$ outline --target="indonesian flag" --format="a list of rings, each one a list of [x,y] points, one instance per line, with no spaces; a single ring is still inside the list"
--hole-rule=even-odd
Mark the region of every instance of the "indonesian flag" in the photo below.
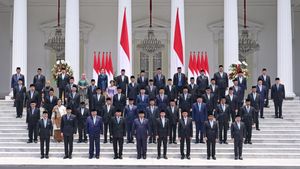
[[[109,52],[109,55],[107,59],[107,64],[105,65],[107,65],[106,69],[108,77],[108,82],[109,82],[114,79],[114,72],[112,60],[111,52]]]
[[[198,52],[197,61],[197,66],[198,74],[199,76],[202,68],[202,62],[200,54],[200,52]]]
[[[198,76],[200,73],[198,69],[198,67],[197,62],[198,64],[197,59],[196,52],[193,52],[193,67],[195,75],[196,76]]]
[[[182,67],[182,72],[185,72],[185,32],[184,11],[184,0],[172,0],[171,3],[171,40],[170,44],[171,48],[170,63],[170,77],[173,77],[173,74],[177,72],[177,67]]]
[[[188,71],[188,75],[189,79],[192,77],[194,77],[195,71],[194,73],[193,62],[193,57],[192,52],[190,52],[189,61]]]
[[[132,27],[131,4],[131,0],[119,0],[118,6],[118,13],[119,11],[118,20],[118,69],[119,73],[123,68],[127,72],[125,72],[127,76],[131,76],[132,74],[132,63],[133,59],[131,55],[132,43]]]
[[[100,73],[100,68],[99,70],[100,66],[100,61],[97,57],[97,55],[95,51],[94,52],[93,67],[93,80],[94,78],[97,82],[99,71]]]
[[[204,67],[205,73],[209,78],[209,68],[208,57],[207,52],[205,52],[204,61]]]
[[[102,53],[102,58],[100,70],[101,72],[101,68],[102,69],[106,70],[106,66],[105,57],[105,52]]]

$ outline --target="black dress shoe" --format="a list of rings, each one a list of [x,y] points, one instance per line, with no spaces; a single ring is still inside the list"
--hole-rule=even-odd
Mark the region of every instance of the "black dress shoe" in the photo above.
[[[248,144],[248,141],[244,141],[244,144]]]
[[[190,156],[185,157],[189,160],[191,159]]]
[[[158,156],[157,155],[157,159],[160,159],[162,157]]]
[[[263,119],[266,117],[262,116],[260,117]]]
[[[172,144],[171,140],[169,143],[170,144]]]
[[[181,157],[182,161],[185,157],[183,154]]]
[[[207,157],[207,160],[210,160],[210,157]]]
[[[32,143],[32,141],[28,140],[27,143]]]
[[[195,141],[195,144],[199,144],[199,141]]]
[[[177,144],[177,142],[175,141],[172,143]]]
[[[116,157],[115,155],[113,159],[118,159],[117,155]]]
[[[84,143],[87,143],[89,141],[85,140],[84,139]]]
[[[137,159],[141,159],[141,156],[137,156]]]
[[[280,118],[277,116],[275,116],[275,118]]]
[[[250,142],[249,140],[248,144],[252,144],[251,140]]]
[[[64,156],[63,159],[67,159],[68,157],[69,156]]]
[[[96,156],[96,159],[99,159],[99,156]]]
[[[69,155],[68,158],[71,159],[72,159],[72,155]]]
[[[278,118],[283,119],[282,115],[281,117]]]
[[[120,154],[119,159],[123,159],[122,154],[121,156]]]
[[[216,160],[216,157],[212,157],[213,160]]]
[[[233,159],[238,160],[238,157],[236,157]]]
[[[239,160],[243,160],[243,157],[239,157]]]
[[[39,158],[44,159],[44,156],[43,155]]]
[[[228,142],[226,141],[222,142],[225,144],[228,144]]]
[[[92,159],[93,157],[94,156],[89,156],[89,159]]]
[[[224,142],[220,141],[219,140],[219,144],[222,144]]]
[[[168,159],[169,158],[165,155],[164,154],[164,159]]]
[[[146,159],[146,155],[145,156],[144,154],[143,159]]]
[[[82,141],[77,141],[77,143],[82,143]]]
[[[258,131],[260,131],[260,129],[255,129]]]
[[[106,139],[103,143],[107,143]]]
[[[35,140],[34,139],[34,143],[37,143],[39,141]]]
[[[206,143],[204,141],[200,141],[201,145],[202,144]]]
[[[49,159],[49,155],[45,155],[45,158],[48,159]]]

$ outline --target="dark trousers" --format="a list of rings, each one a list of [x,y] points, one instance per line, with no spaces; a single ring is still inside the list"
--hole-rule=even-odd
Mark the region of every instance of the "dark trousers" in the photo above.
[[[260,104],[260,108],[259,106],[260,110],[260,117],[263,117],[264,115],[264,102],[263,100]]]
[[[23,114],[23,109],[24,103],[23,99],[18,99],[14,101],[16,102],[15,103],[17,116],[22,116]]]
[[[158,137],[158,141],[157,148],[158,156],[161,156],[161,145],[163,142],[163,155],[166,156],[167,152],[167,136],[161,136],[163,137]]]
[[[87,135],[86,126],[84,125],[85,126],[80,126],[78,127],[79,141],[81,142],[84,141],[82,140],[87,141]]]
[[[65,136],[64,134],[64,144],[65,156],[70,156],[72,155],[73,147],[73,135],[69,136]]]
[[[180,142],[180,150],[181,156],[184,156],[185,155],[184,152],[184,143],[186,142],[186,156],[190,156],[190,145],[191,139],[188,137],[181,137]]]
[[[255,121],[256,129],[259,129],[259,113],[260,112],[256,111],[255,116]]]
[[[107,142],[107,137],[109,125],[109,123],[104,123],[104,142]],[[109,140],[111,143],[112,140],[110,132],[109,133]]]
[[[49,155],[49,151],[50,137],[48,138],[40,138],[40,146],[41,156],[48,155]],[[44,149],[46,145],[46,152],[44,155]]]
[[[137,153],[138,157],[145,156],[147,152],[147,137],[143,138],[136,138],[137,144]]]
[[[127,142],[133,142],[132,130],[132,126],[133,124],[134,123],[130,122],[128,123],[127,124],[127,128],[126,126],[127,130]]]
[[[226,89],[227,88],[219,88],[219,95],[220,97],[219,98],[225,97]]]
[[[176,141],[176,137],[177,123],[173,124],[170,125],[169,142],[175,142]]]
[[[212,139],[208,139],[207,142],[207,156],[208,158],[212,157],[210,156],[215,157],[215,151],[216,143],[216,139],[210,140]]]
[[[66,103],[65,99],[66,101],[66,95],[65,88],[60,88],[58,89],[59,91],[59,97],[61,100],[63,95],[64,96],[64,100],[62,100],[64,103],[65,105]]]
[[[123,148],[124,138],[122,137],[113,137],[113,143],[114,155],[115,157],[119,157],[122,156]],[[118,149],[118,145],[119,147],[119,152]]]
[[[151,124],[151,126],[149,134],[149,143],[155,143],[156,141],[156,137],[155,124],[154,119]]]
[[[229,124],[225,122],[219,122],[219,140],[225,142],[227,141],[227,133]]]
[[[265,100],[264,105],[266,108],[269,104],[269,89],[267,89],[266,96],[266,102]]]
[[[252,125],[250,124],[245,124],[246,132],[246,137],[245,142],[250,142],[251,141],[252,133]]]
[[[275,109],[275,116],[278,117],[282,117],[282,101],[274,101]]]
[[[34,141],[37,141],[37,131],[36,124],[28,124],[28,133],[29,141],[33,141],[34,138]]]
[[[200,140],[202,143],[203,139],[203,122],[195,122],[196,126],[196,142],[199,142],[199,132],[200,134]]]
[[[239,140],[234,139],[234,154],[236,158],[243,156],[242,155],[243,142],[244,141],[239,139]]]
[[[94,153],[94,146],[96,149],[96,154],[94,155],[99,156],[100,152],[100,135],[89,135],[89,156],[92,157],[93,157]]]
[[[230,110],[231,121],[232,123],[235,122],[236,113],[235,110]]]

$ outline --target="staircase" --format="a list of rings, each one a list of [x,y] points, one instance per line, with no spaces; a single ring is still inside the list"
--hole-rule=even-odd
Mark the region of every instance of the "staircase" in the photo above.
[[[272,100],[270,103],[270,108],[265,108],[265,119],[260,119],[260,127],[261,131],[257,131],[253,129],[252,145],[245,144],[243,154],[244,158],[261,159],[261,158],[274,159],[300,159],[300,101],[298,97],[297,99],[284,101],[283,108],[283,115],[284,119],[274,119],[274,108]],[[0,157],[40,157],[39,143],[26,144],[28,138],[27,133],[25,120],[26,114],[25,110],[22,119],[16,119],[15,109],[12,101],[0,101]],[[233,158],[233,143],[228,140],[229,145],[217,144],[216,149],[216,158],[231,159]],[[74,142],[74,146],[73,157],[79,157],[88,158],[88,143],[76,143],[78,137],[76,134]],[[191,148],[191,158],[206,158],[206,145],[202,144],[196,144],[192,143]],[[50,157],[62,158],[64,154],[63,143],[56,143],[51,140],[50,147]],[[112,143],[103,144],[101,138],[100,153],[100,157],[112,158],[113,154]],[[136,144],[124,144],[124,157],[136,158]],[[168,158],[180,158],[179,144],[176,145],[172,144],[168,146]],[[156,144],[148,144],[148,157],[152,158],[156,158]],[[228,131],[228,138],[230,138],[229,133]]]

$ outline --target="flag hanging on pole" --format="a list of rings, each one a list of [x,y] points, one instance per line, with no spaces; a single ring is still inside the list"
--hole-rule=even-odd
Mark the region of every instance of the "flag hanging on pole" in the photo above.
[[[189,61],[188,74],[189,80],[190,78],[195,76],[195,73],[193,64],[194,64],[192,52],[190,52]]]
[[[94,54],[93,58],[94,56],[93,61],[93,79],[97,80],[100,69],[99,71],[99,64],[100,64],[98,59],[97,56],[96,51],[94,51]]]
[[[114,72],[113,68],[112,59],[111,52],[109,52],[109,56],[107,62],[107,70],[108,80],[109,82],[114,79]]]
[[[202,68],[202,65],[201,60],[202,62],[200,52],[198,52],[197,61],[197,66],[198,74],[199,76]]]
[[[209,77],[209,69],[208,56],[206,50],[205,53],[204,62],[205,68],[205,72],[208,77]]]

